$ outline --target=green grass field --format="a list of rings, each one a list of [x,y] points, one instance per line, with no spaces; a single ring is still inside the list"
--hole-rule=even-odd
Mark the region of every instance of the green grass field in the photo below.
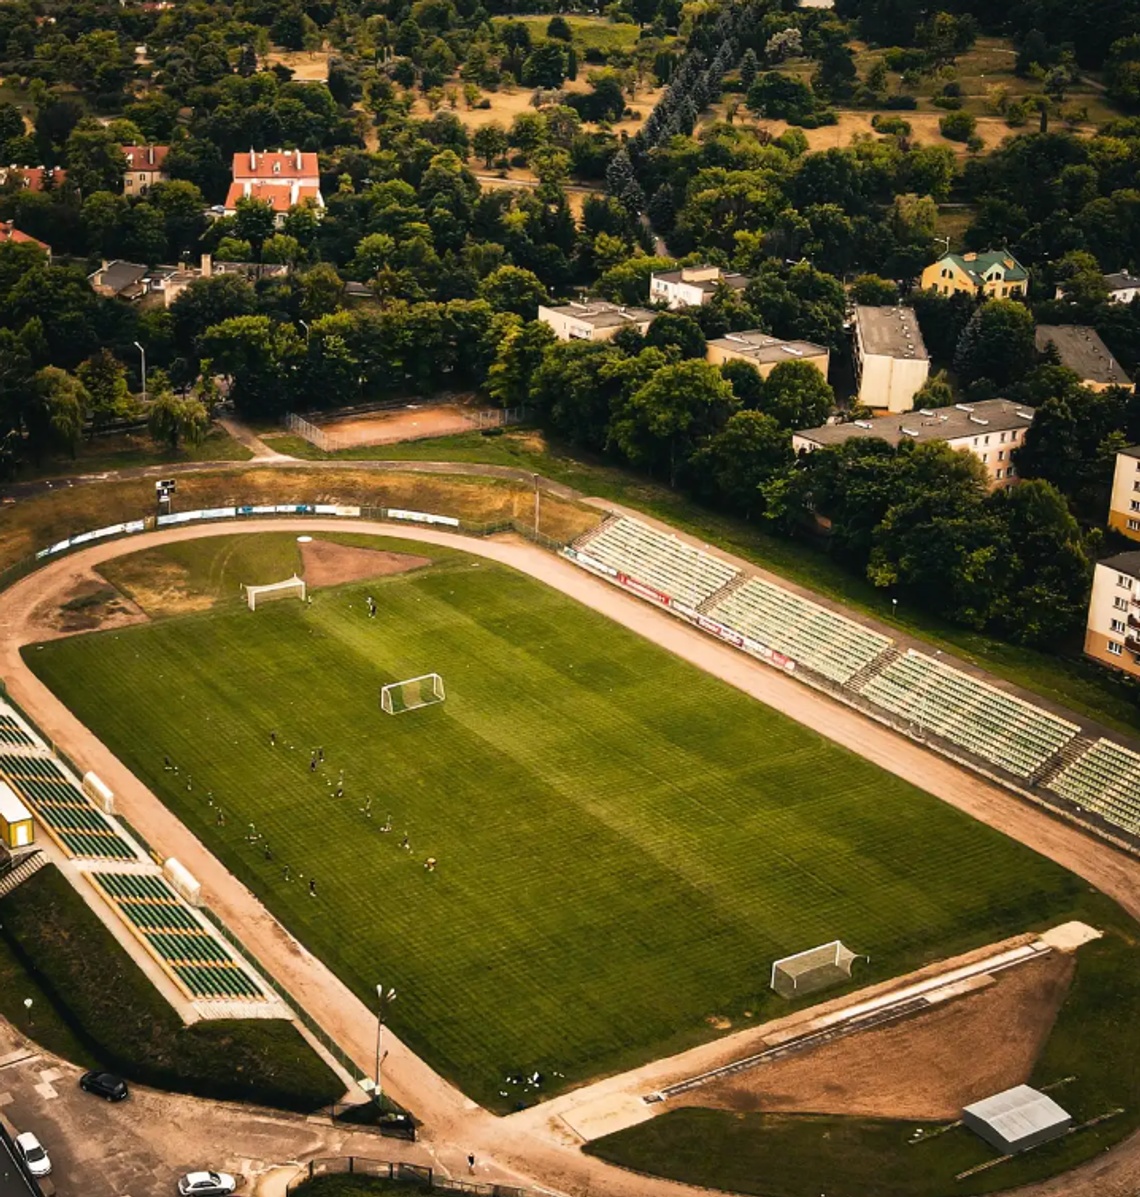
[[[565,18],[570,28],[573,42],[579,54],[588,49],[597,49],[607,54],[632,50],[639,38],[640,28],[635,24],[615,24],[604,18],[568,14]],[[527,26],[533,43],[546,39],[546,29],[551,19],[551,15],[495,18],[495,23],[501,24],[508,20],[517,21]]]
[[[379,980],[398,989],[392,1024],[419,1051],[479,1101],[504,1110],[519,1098],[503,1076],[536,1068],[547,1076],[545,1091],[674,1051],[716,1034],[706,1020],[721,1015],[737,1026],[787,1008],[765,989],[771,959],[838,936],[873,959],[860,982],[909,970],[921,962],[1069,916],[1087,900],[1087,888],[1060,868],[536,582],[503,568],[419,545],[437,564],[417,572],[317,593],[311,608],[287,599],[252,614],[234,596],[206,612],[26,649],[33,669],[292,929],[366,1000]],[[379,711],[380,684],[433,670],[443,674],[447,703],[394,718]],[[231,537],[181,557],[184,570],[208,584]],[[245,839],[250,821],[268,838],[273,860]],[[295,552],[284,540],[266,541],[265,554]],[[377,597],[379,616],[365,618],[364,593]],[[326,762],[312,773],[309,754],[319,745]],[[180,766],[178,776],[163,771],[164,753]],[[207,790],[227,815],[219,827]],[[333,796],[343,767],[345,797]]]

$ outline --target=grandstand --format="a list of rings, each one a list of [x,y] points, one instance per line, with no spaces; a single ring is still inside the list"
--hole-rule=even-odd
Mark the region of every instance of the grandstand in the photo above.
[[[1140,835],[1140,755],[1108,740],[1100,739],[1056,776],[1049,785],[1056,793],[1100,815],[1107,821],[1135,835]]]
[[[1022,778],[1029,778],[1080,731],[1079,727],[923,654],[912,651],[894,661],[864,686],[862,694],[882,707],[915,722],[921,731],[932,732]]]
[[[735,567],[668,534],[660,532],[635,519],[623,517],[604,525],[590,538],[584,551],[596,561],[694,610],[737,576],[739,572]]]
[[[266,997],[252,978],[209,929],[160,876],[135,873],[100,872],[88,873],[89,878],[160,962],[179,980],[190,995],[197,999],[263,1001]]]
[[[55,761],[45,756],[0,754],[0,775],[31,808],[52,837],[69,856],[96,859],[133,860],[139,858],[136,849],[124,839]]]
[[[36,747],[36,742],[11,711],[5,707],[0,707],[0,745],[7,747]]]
[[[755,577],[727,595],[707,611],[709,616],[744,636],[749,637],[840,684],[844,684],[889,648],[892,643],[888,638],[834,612],[771,583]]]

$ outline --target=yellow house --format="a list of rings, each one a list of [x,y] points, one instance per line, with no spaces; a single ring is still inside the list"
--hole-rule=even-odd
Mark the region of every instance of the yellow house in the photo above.
[[[1021,297],[1027,292],[1028,272],[1006,249],[980,252],[970,252],[962,254],[948,253],[922,271],[920,287],[946,295],[961,293],[983,296],[988,299]]]
[[[19,848],[29,846],[33,843],[34,837],[33,817],[31,813],[14,791],[5,783],[0,780],[0,840],[9,848]]]

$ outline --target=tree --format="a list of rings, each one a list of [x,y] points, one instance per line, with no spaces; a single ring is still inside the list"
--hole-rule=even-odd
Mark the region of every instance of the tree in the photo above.
[[[80,364],[76,373],[88,395],[88,409],[95,427],[129,415],[133,407],[128,387],[125,369],[108,349],[103,348]]]
[[[1108,288],[1098,262],[1093,255],[1085,251],[1074,250],[1065,254],[1055,267],[1055,279],[1063,291],[1066,299],[1074,303],[1092,306],[1108,302]]]
[[[646,335],[646,343],[657,348],[675,347],[681,358],[706,358],[706,338],[700,326],[694,318],[686,314],[666,312],[657,315],[650,325]]]
[[[999,389],[1019,380],[1032,368],[1036,356],[1035,323],[1032,315],[1024,305],[1009,299],[989,300],[977,309],[962,333],[955,352],[954,365],[965,383],[971,383],[987,377]]]
[[[946,370],[941,370],[929,376],[914,396],[913,405],[915,409],[934,409],[949,406],[955,402],[955,395]]]
[[[894,282],[872,274],[865,274],[857,277],[851,284],[850,293],[852,299],[856,304],[872,306],[881,306],[895,304],[898,299],[898,287]]]
[[[32,379],[33,405],[31,410],[30,429],[37,444],[46,446],[54,444],[67,450],[73,458],[81,436],[84,418],[89,398],[81,382],[64,370],[53,366],[46,366],[36,372]]]
[[[547,324],[537,321],[525,323],[513,312],[498,313],[493,321],[488,336],[488,341],[494,348],[494,359],[488,370],[484,388],[489,397],[504,408],[525,405],[530,395],[531,381],[542,362],[545,351],[556,339],[552,329]]]
[[[233,238],[250,242],[255,251],[259,251],[262,244],[266,239],[272,236],[275,230],[275,218],[273,206],[267,201],[247,197],[236,200],[232,229]]]
[[[834,392],[818,368],[807,361],[785,361],[777,364],[765,380],[762,409],[782,427],[796,429],[816,427],[822,424],[835,404]]]
[[[605,447],[611,404],[618,391],[618,385],[611,372],[614,365],[623,358],[621,352],[610,342],[573,341],[552,343],[544,349],[540,366],[534,371],[529,390],[529,401],[543,421],[572,444],[599,451]]]
[[[561,43],[554,41],[542,43],[535,47],[527,57],[523,65],[523,83],[528,86],[543,88],[560,88],[566,76],[566,51]]]
[[[939,129],[943,137],[953,141],[966,142],[976,134],[976,119],[973,114],[965,111],[956,111],[948,113],[939,119]]]
[[[304,343],[294,325],[273,322],[266,316],[247,315],[230,318],[210,327],[199,339],[199,356],[210,360],[215,370],[232,380],[231,394],[239,411],[251,414],[274,415],[289,410],[300,381],[298,374],[304,354]]]
[[[251,315],[257,310],[256,293],[250,283],[237,274],[223,274],[194,280],[176,299],[170,309],[173,320],[175,342],[180,352],[187,356],[193,354],[196,340],[209,328],[233,317]]]
[[[751,410],[759,410],[763,405],[764,381],[759,371],[750,363],[741,359],[730,359],[722,364],[720,368],[722,375],[730,384],[741,408]]]
[[[713,435],[693,456],[689,469],[694,485],[709,497],[748,517],[762,511],[763,497],[759,487],[789,466],[793,457],[790,434],[770,416],[754,410],[735,411],[721,431]],[[747,363],[739,363],[751,370]]]
[[[720,429],[737,406],[730,386],[716,368],[704,361],[690,360],[661,368],[621,406],[611,425],[610,434],[612,441],[631,462],[667,471],[670,486],[675,486],[679,472],[686,464],[700,441]]]
[[[539,278],[530,270],[507,264],[496,269],[479,284],[478,293],[480,298],[487,300],[496,311],[512,312],[527,320],[536,319],[538,305],[545,302],[548,298],[546,289]]]
[[[492,121],[482,126],[475,131],[472,141],[472,146],[475,153],[482,158],[487,169],[492,169],[495,160],[506,153],[510,143],[506,130],[500,122]]]
[[[550,19],[546,27],[546,37],[567,42],[572,41],[572,32],[569,24],[564,17],[557,15]]]
[[[749,47],[745,52],[740,62],[740,77],[746,94],[755,81],[759,70],[757,58],[753,49]]]
[[[746,100],[748,108],[761,117],[798,121],[815,110],[816,100],[810,86],[794,78],[775,72],[768,72],[756,79],[748,90]]]
[[[174,394],[166,380],[162,377],[154,385],[154,397],[148,409],[148,430],[151,437],[158,443],[167,445],[172,452],[177,452],[181,443],[193,445],[198,444],[204,439],[209,426],[209,416],[205,405],[196,397],[189,395],[183,396]]]
[[[127,162],[120,146],[109,132],[97,124],[92,127],[85,120],[67,138],[66,149],[69,182],[73,183],[82,194],[88,195],[96,191],[121,192]]]

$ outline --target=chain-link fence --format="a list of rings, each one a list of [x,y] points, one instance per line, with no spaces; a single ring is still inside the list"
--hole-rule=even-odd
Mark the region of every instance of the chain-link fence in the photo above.
[[[286,1186],[289,1193],[302,1189],[310,1181],[323,1175],[353,1174],[380,1178],[427,1190],[443,1191],[470,1194],[480,1197],[526,1197],[532,1191],[522,1187],[474,1181],[445,1175],[438,1168],[399,1162],[382,1161],[356,1156],[319,1158],[310,1161],[301,1173]]]

